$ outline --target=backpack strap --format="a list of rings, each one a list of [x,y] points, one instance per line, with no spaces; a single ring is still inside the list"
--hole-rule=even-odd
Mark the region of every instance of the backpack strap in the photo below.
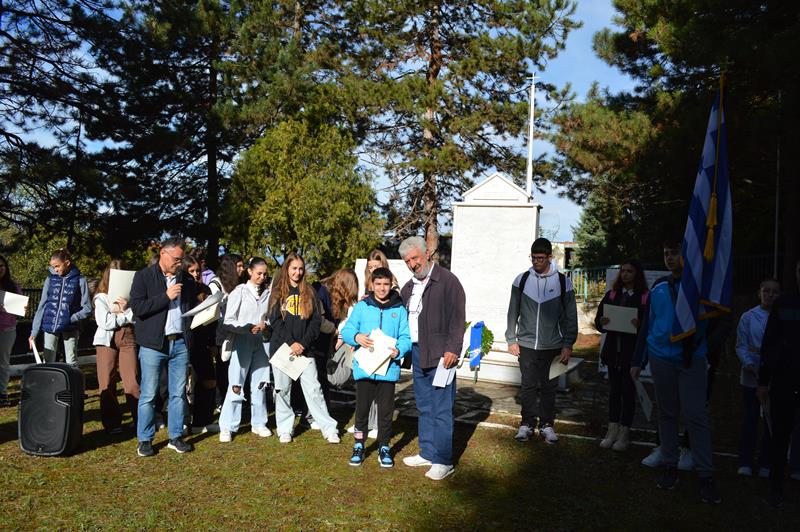
[[[524,294],[524,289],[528,279],[530,275],[530,271],[526,270],[522,275],[520,282],[520,297],[518,301],[517,310],[518,319],[519,321],[520,310],[522,297]]]
[[[560,272],[558,272],[559,279],[561,292],[560,297],[562,308],[564,308],[565,304],[566,281],[566,275]]]

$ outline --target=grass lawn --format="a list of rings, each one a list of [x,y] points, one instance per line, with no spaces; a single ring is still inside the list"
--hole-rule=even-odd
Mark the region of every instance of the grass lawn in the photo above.
[[[196,452],[181,456],[166,448],[165,431],[159,432],[155,444],[159,454],[149,460],[137,457],[134,431],[110,437],[101,430],[96,381],[87,401],[82,447],[76,455],[63,458],[32,457],[21,452],[17,443],[16,408],[0,409],[0,529],[301,529],[410,530],[444,529],[641,530],[800,530],[800,483],[787,481],[787,504],[777,511],[764,504],[766,480],[736,477],[734,459],[715,458],[723,504],[713,507],[700,504],[696,477],[682,473],[681,483],[674,493],[655,489],[656,472],[638,464],[648,450],[634,447],[625,455],[602,450],[592,441],[565,438],[552,448],[537,440],[522,444],[513,441],[513,431],[456,424],[455,449],[461,455],[455,474],[439,484],[424,478],[424,469],[405,468],[399,459],[417,452],[416,419],[403,417],[396,421],[393,445],[399,464],[393,469],[380,469],[374,444],[360,469],[347,465],[353,439],[346,434],[341,445],[328,445],[316,430],[300,434],[292,444],[281,445],[274,436],[263,440],[248,432],[240,433],[231,444],[221,444],[213,434],[191,437]],[[343,426],[351,421],[352,411],[343,408],[333,412]],[[491,420],[515,425],[517,420],[494,415]]]

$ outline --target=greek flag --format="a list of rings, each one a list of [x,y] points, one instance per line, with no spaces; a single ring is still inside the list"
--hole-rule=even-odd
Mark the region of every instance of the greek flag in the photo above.
[[[697,321],[730,312],[732,288],[732,211],[727,153],[727,140],[723,107],[723,92],[721,88],[710,113],[702,155],[697,175],[682,246],[683,270],[675,308],[676,318],[673,322],[672,341],[678,341],[694,333]]]

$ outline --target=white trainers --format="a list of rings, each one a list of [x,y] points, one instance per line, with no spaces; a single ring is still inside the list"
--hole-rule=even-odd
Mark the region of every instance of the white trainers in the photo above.
[[[353,434],[355,432],[355,428],[353,424],[346,429],[346,430],[348,433]]]
[[[279,437],[279,442],[282,443],[288,443],[292,442],[292,435],[290,434],[281,434]]]
[[[372,429],[368,431],[367,438],[370,439],[377,439],[378,434],[378,430],[376,429]]]
[[[694,464],[692,455],[691,450],[687,448],[681,447],[680,451],[680,455],[677,468],[682,471],[692,471],[694,468]]]
[[[219,435],[219,441],[223,443],[227,443],[232,441],[232,434],[230,431],[220,430]]]
[[[558,443],[559,439],[552,426],[547,425],[539,431],[541,436],[547,444],[553,444]]]
[[[433,465],[431,461],[424,458],[419,454],[403,458],[403,463],[407,466],[411,467],[415,467],[432,466]]]
[[[437,481],[442,480],[453,473],[454,473],[454,466],[450,465],[437,464],[433,464],[430,469],[426,472],[425,476],[430,479]]]
[[[534,429],[526,424],[521,424],[516,435],[515,436],[515,440],[522,442],[528,441],[534,434]]]
[[[610,422],[608,425],[608,429],[606,434],[604,438],[600,441],[600,447],[606,449],[611,448],[615,443],[619,433],[620,425],[615,422]]]
[[[737,469],[737,474],[741,476],[752,476],[753,472],[751,467],[747,466],[742,466]]]
[[[310,429],[313,430],[321,430],[321,428],[317,422],[316,421],[312,421],[310,424]]]
[[[650,454],[641,461],[641,464],[650,467],[654,468],[659,467],[663,464],[663,458],[660,447],[659,445],[652,450]]]
[[[329,435],[325,438],[328,443],[333,444],[338,444],[341,442],[340,438],[338,434],[334,432]]]
[[[268,427],[264,426],[260,427],[251,427],[251,432],[258,435],[260,437],[264,438],[272,436],[272,432]]]

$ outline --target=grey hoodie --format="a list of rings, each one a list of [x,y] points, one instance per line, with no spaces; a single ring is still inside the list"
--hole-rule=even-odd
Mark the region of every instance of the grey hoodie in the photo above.
[[[573,286],[569,277],[565,279],[565,292],[562,306],[561,285],[555,264],[551,263],[549,272],[539,275],[531,267],[524,289],[524,295],[520,291],[520,285],[523,274],[518,275],[513,282],[507,316],[506,340],[508,344],[518,344],[524,347],[539,350],[559,349],[563,347],[571,347],[577,339],[578,327],[576,301]]]

